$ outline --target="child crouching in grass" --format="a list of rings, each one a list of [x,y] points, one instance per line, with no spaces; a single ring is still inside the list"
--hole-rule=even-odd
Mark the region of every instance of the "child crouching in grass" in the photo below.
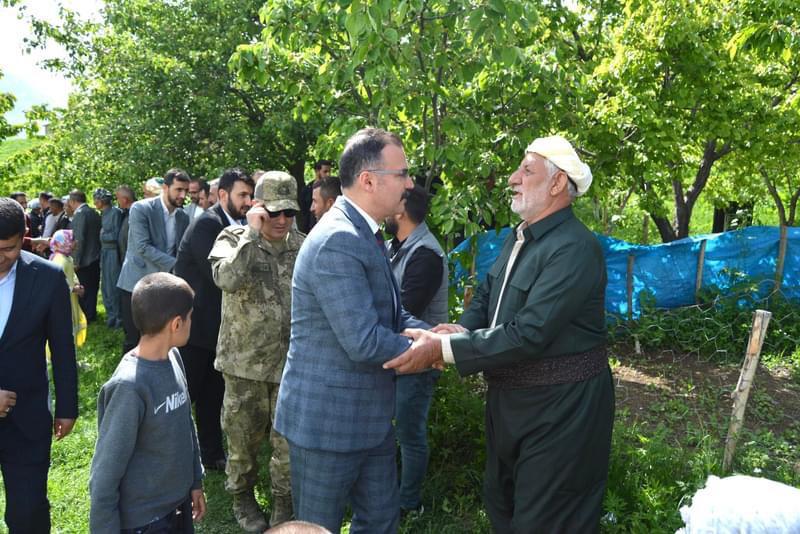
[[[98,399],[98,437],[90,475],[90,527],[92,533],[192,533],[194,521],[200,520],[205,513],[206,506],[202,485],[203,472],[185,375],[177,347],[186,345],[190,331],[193,291],[184,280],[166,273],[155,273],[144,277],[135,286],[132,295],[132,318],[141,335],[140,343],[123,357],[113,375],[100,391]]]

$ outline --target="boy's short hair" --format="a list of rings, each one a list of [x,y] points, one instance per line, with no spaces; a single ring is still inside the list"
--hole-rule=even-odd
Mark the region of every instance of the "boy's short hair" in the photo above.
[[[174,275],[162,272],[146,275],[134,287],[131,299],[132,317],[134,324],[139,331],[141,335],[155,335],[162,331],[167,324],[178,316],[185,320],[193,306],[194,292],[186,281]]]

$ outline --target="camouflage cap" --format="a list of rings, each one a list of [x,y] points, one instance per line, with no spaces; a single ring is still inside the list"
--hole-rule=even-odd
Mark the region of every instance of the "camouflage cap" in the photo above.
[[[287,209],[300,210],[297,200],[297,187],[295,179],[288,173],[280,171],[269,171],[262,175],[259,179],[256,185],[253,200],[262,201],[266,209],[273,212]]]

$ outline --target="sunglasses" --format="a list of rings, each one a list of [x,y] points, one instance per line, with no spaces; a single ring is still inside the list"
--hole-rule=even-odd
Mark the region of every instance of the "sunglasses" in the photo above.
[[[272,211],[266,210],[270,218],[276,218],[283,214],[287,218],[291,218],[296,217],[297,211],[293,209],[286,209],[278,211]]]

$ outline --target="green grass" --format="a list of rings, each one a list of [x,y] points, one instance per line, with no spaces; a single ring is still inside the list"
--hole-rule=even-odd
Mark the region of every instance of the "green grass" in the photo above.
[[[15,154],[16,154],[27,150],[36,146],[42,142],[42,138],[14,138],[12,139],[7,139],[1,142],[0,143],[0,164]]]
[[[616,368],[623,364],[670,382],[668,390],[654,385],[642,386],[642,399],[634,403],[623,388],[637,386],[618,381],[617,412],[603,532],[674,532],[681,524],[678,507],[702,485],[709,474],[719,474],[722,447],[730,406],[728,394],[736,381],[718,382],[700,373],[700,379],[685,375],[688,359],[665,363],[631,355],[619,348],[612,359]],[[452,369],[446,370],[438,385],[430,416],[431,465],[422,495],[426,513],[402,523],[401,533],[474,533],[491,532],[480,496],[484,456],[482,381],[476,377],[461,380]],[[80,374],[80,417],[73,433],[53,446],[49,486],[53,533],[88,533],[88,477],[96,436],[95,400],[99,388],[114,370],[120,355],[121,333],[96,323],[90,327],[87,344],[79,350]],[[747,424],[737,452],[735,471],[767,477],[796,486],[800,484],[799,444],[800,426],[782,423],[800,408],[778,403],[774,390],[755,388],[748,407]],[[232,517],[230,496],[223,489],[224,476],[219,472],[208,473],[205,485],[210,512],[197,529],[199,533],[220,534],[241,532]],[[269,483],[266,447],[262,457],[257,496],[266,513],[269,509]],[[720,369],[729,373],[735,365],[720,363]],[[715,364],[689,356],[713,370]],[[0,489],[0,508],[4,507],[4,497]],[[0,533],[6,531],[0,520]]]

